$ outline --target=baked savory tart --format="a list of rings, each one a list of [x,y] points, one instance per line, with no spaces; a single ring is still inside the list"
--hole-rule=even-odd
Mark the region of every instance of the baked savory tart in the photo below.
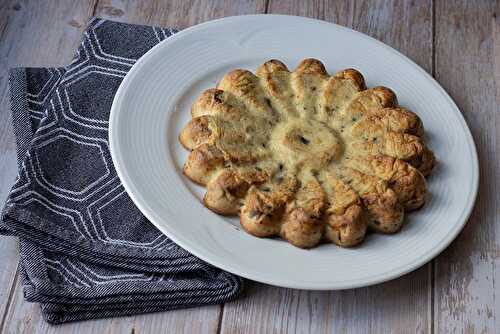
[[[422,122],[416,114],[398,106],[394,92],[384,87],[366,88],[362,74],[353,69],[345,69],[330,77],[321,61],[314,59],[304,59],[292,73],[279,60],[270,60],[260,66],[254,74],[246,70],[234,70],[225,75],[216,88],[205,91],[192,106],[192,119],[181,132],[179,139],[183,146],[191,151],[184,166],[184,174],[193,181],[207,188],[203,204],[216,213],[224,215],[239,215],[242,227],[249,233],[258,237],[280,236],[299,248],[309,248],[326,241],[342,246],[355,246],[363,240],[368,229],[383,233],[393,233],[400,230],[405,211],[418,209],[424,204],[426,195],[426,176],[430,173],[435,161],[433,153],[424,144]]]

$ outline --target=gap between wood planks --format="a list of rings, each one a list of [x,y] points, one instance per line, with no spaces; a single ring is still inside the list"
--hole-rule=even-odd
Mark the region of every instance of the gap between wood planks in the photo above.
[[[435,317],[434,311],[435,305],[435,267],[436,263],[434,258],[428,263],[430,275],[429,279],[430,291],[430,305],[429,309],[430,315],[430,327],[429,329],[431,334],[435,333],[434,317]],[[436,56],[436,14],[435,16],[436,10],[435,0],[431,0],[431,36],[432,40],[431,45],[431,74],[433,78],[435,78]]]

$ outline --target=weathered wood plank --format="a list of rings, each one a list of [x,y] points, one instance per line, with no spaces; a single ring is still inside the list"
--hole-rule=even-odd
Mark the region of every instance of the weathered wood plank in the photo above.
[[[5,320],[5,324],[3,333],[10,334],[43,334],[48,333],[52,334],[67,333],[91,333],[96,334],[113,332],[116,333],[130,333],[133,326],[131,317],[99,320],[65,324],[58,326],[52,326],[45,322],[42,317],[39,305],[34,303],[28,303],[23,299],[22,288],[19,284],[15,289],[10,309]]]
[[[225,304],[221,328],[223,333],[280,333],[284,332],[309,333],[423,333],[431,332],[431,301],[430,264],[399,279],[376,286],[354,290],[323,292],[311,292],[287,289],[280,289],[256,283],[252,283],[245,297]],[[299,15],[322,19],[350,27],[381,40],[406,54],[428,71],[432,71],[432,6],[430,1],[413,2],[389,1],[303,1],[271,0],[268,12],[275,13]]]
[[[217,333],[221,309],[220,305],[214,305],[202,307],[178,310],[139,316],[134,317],[132,327],[136,333],[177,333],[181,334],[202,333]],[[123,333],[113,328],[112,333]]]
[[[21,287],[17,286],[12,302],[11,311],[6,319],[5,333],[20,334],[46,334],[87,333],[98,334],[105,333],[110,334],[133,333],[137,334],[142,333],[216,333],[218,324],[219,307],[218,305],[195,308],[191,309],[170,311],[163,313],[149,314],[137,316],[93,320],[66,324],[56,326],[52,326],[45,322],[41,315],[40,309],[38,305],[24,301],[22,296]]]
[[[423,333],[428,332],[429,318],[426,307],[427,300],[422,301],[422,296],[428,296],[428,287],[413,277],[427,277],[428,272],[427,268],[421,268],[414,273],[403,277],[397,280],[382,284],[373,287],[340,291],[308,291],[278,288],[258,283],[249,283],[249,288],[242,298],[225,304],[222,322],[222,333]]]
[[[268,13],[285,14],[311,17],[339,24],[356,30],[378,39],[403,53],[431,73],[432,69],[432,6],[430,0],[422,1],[386,1],[382,0],[372,1],[340,1],[318,0],[311,1],[291,0],[270,0]]]
[[[435,53],[436,77],[456,102],[465,117],[474,137],[479,156],[481,176],[479,194],[473,214],[457,240],[442,254],[435,260],[435,333],[497,333],[500,329],[500,305],[498,280],[500,280],[500,197],[498,189],[500,188],[500,106],[500,22],[497,17],[499,8],[495,1],[455,1],[436,1]]]
[[[74,3],[60,1],[44,2],[9,1],[0,1],[0,58],[0,203],[4,202],[17,173],[15,141],[12,131],[9,108],[8,75],[8,68],[15,66],[40,66],[61,65],[70,60],[75,46],[80,39],[82,24],[87,20],[93,8],[93,4],[91,0]],[[0,264],[0,327],[3,320],[15,281],[18,256],[17,246],[13,238],[0,238],[0,253],[2,257]]]
[[[96,12],[96,16],[132,23],[174,27],[178,29],[183,29],[202,22],[228,16],[260,13],[264,13],[266,5],[266,0],[248,1],[242,1],[220,0],[214,1],[194,0],[184,1],[180,0],[170,1],[163,1],[105,0],[100,0],[97,7]]]

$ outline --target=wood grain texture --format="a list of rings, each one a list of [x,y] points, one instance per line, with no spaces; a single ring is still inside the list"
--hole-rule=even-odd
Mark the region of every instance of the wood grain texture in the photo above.
[[[184,333],[189,334],[193,333],[208,334],[217,332],[219,308],[219,305],[182,310],[169,311],[162,313],[148,314],[137,316],[123,317],[107,319],[102,319],[71,323],[55,326],[50,325],[44,321],[41,315],[40,309],[38,305],[24,301],[22,296],[21,287],[17,286],[15,291],[10,310],[5,321],[6,325],[3,333],[14,334],[62,334],[75,333],[79,334],[84,333],[99,334],[103,333],[110,334],[132,333],[136,334],[143,333]]]
[[[96,9],[96,15],[105,18],[132,23],[174,27],[178,29],[183,29],[202,22],[228,16],[249,14],[264,13],[266,5],[266,0],[261,0],[254,1],[248,0],[242,1],[220,0],[214,1],[196,0],[182,1],[184,0],[164,1],[145,1],[123,0],[100,0]]]
[[[225,305],[221,328],[223,333],[376,333],[427,333],[431,331],[431,266],[427,265],[422,268],[399,279],[371,287],[346,291],[314,292],[277,288],[255,283],[251,284],[245,296]],[[341,2],[325,1],[303,1],[271,0],[269,4],[269,13],[300,15],[322,19],[356,29],[380,40],[396,48],[411,58],[428,71],[432,72],[432,5],[430,1],[345,1]]]
[[[435,260],[435,333],[498,333],[500,329],[500,292],[498,283],[500,279],[500,172],[500,109],[499,105],[500,73],[500,23],[497,17],[499,13],[494,1],[472,1],[436,1],[435,53],[436,77],[453,98],[461,110],[472,132],[478,151],[481,177],[479,193],[474,211],[463,231],[447,250]]]
[[[221,309],[219,305],[209,306],[171,311],[146,315],[137,316],[133,318],[132,327],[135,333],[177,333],[181,334],[202,333],[217,333],[218,329]],[[117,334],[123,332],[116,331]]]
[[[425,267],[412,274],[405,276],[397,280],[369,288],[340,291],[306,291],[278,288],[258,283],[252,283],[244,296],[234,302],[226,303],[222,320],[222,333],[405,333],[417,333],[426,332],[428,324],[428,316],[426,307],[419,304],[419,299],[428,294],[426,285],[415,282],[414,275],[425,276],[428,271]]]
[[[64,1],[41,2],[11,1],[0,1],[0,57],[0,203],[4,202],[17,173],[15,140],[12,131],[9,108],[8,69],[15,66],[41,66],[62,65],[69,61],[80,38],[83,25],[93,10],[93,1],[80,1],[76,3]],[[0,238],[0,253],[2,257],[0,264],[0,328],[1,328],[16,278],[16,271],[18,259],[18,252],[16,243],[13,238]]]
[[[320,19],[345,26],[367,34],[391,46],[400,51],[417,63],[430,73],[432,69],[432,4],[430,0],[420,1],[375,0],[355,1],[340,1],[316,0],[312,1],[290,0],[269,0],[268,13],[295,15]]]
[[[40,334],[79,333],[90,333],[94,334],[107,333],[130,333],[132,327],[132,318],[123,318],[107,319],[65,324],[58,326],[52,326],[44,321],[41,314],[39,305],[34,303],[29,303],[24,300],[21,286],[16,286],[13,296],[12,302],[8,313],[5,319],[5,325],[2,333],[15,334]]]

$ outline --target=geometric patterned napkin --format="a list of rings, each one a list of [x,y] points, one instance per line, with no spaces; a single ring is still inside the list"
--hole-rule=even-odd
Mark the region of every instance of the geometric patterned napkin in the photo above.
[[[0,233],[20,237],[20,267],[24,296],[27,301],[40,303],[44,318],[51,323],[136,314],[224,302],[238,295],[242,288],[242,279],[209,265],[182,249],[161,233],[140,213],[126,193],[114,169],[108,146],[108,118],[114,95],[120,83],[137,59],[152,47],[174,33],[172,29],[126,24],[95,18],[90,21],[74,59],[67,68],[17,68],[10,71],[11,109],[18,151],[19,174],[4,207],[0,224]]]

